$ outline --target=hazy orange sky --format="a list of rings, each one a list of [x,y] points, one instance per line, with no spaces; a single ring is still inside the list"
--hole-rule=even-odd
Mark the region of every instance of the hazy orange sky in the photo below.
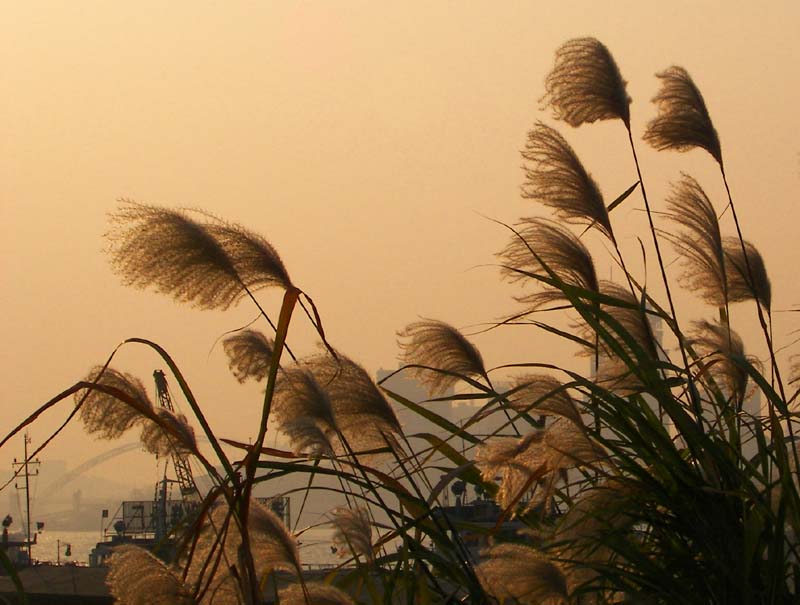
[[[509,221],[545,211],[520,197],[520,150],[529,127],[540,117],[564,132],[610,200],[636,180],[622,124],[570,128],[538,109],[555,48],[570,38],[592,34],[609,46],[630,86],[634,132],[641,134],[655,110],[649,100],[659,88],[654,73],[674,63],[688,68],[703,93],[721,139],[729,177],[747,237],[761,249],[773,280],[775,309],[788,309],[800,302],[796,273],[800,260],[796,239],[800,177],[799,2],[704,2],[154,2],[5,2],[0,27],[0,180],[3,349],[0,368],[6,429],[99,363],[127,336],[148,337],[162,344],[180,364],[220,435],[244,439],[255,434],[260,389],[240,387],[228,372],[218,336],[255,318],[255,310],[246,302],[226,313],[196,311],[153,293],[123,289],[103,253],[107,216],[119,197],[177,207],[199,207],[265,235],[279,251],[294,281],[315,298],[332,343],[371,370],[396,365],[396,331],[420,316],[440,318],[467,329],[514,311],[513,288],[500,283],[493,255],[506,243],[506,232],[480,215]],[[657,207],[682,169],[697,177],[721,211],[723,189],[713,161],[701,152],[655,154],[639,144],[649,191]],[[512,328],[473,338],[490,366],[517,361],[552,360],[554,344],[529,328]],[[638,256],[637,234],[645,238],[638,194],[611,216],[626,252]],[[74,426],[42,458],[68,457],[76,464],[112,445],[95,443]],[[159,362],[151,353],[130,347],[121,351],[116,367],[139,374],[147,382]],[[156,480],[151,459],[133,453],[99,471]],[[787,345],[799,324],[792,314],[776,314],[776,342]],[[68,403],[32,428],[33,444],[40,443],[72,404]],[[290,338],[299,351],[315,350],[301,316]],[[21,438],[0,452],[0,469],[21,452]],[[686,303],[686,317],[709,311]],[[276,311],[279,299],[268,293],[261,298]],[[755,322],[750,308],[740,314],[745,323]],[[611,267],[600,247],[598,265]]]

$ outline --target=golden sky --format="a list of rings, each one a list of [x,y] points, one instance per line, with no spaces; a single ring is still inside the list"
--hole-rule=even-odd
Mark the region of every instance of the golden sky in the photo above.
[[[761,249],[772,277],[776,310],[798,305],[796,227],[800,165],[798,77],[800,2],[693,2],[71,2],[4,2],[0,27],[0,227],[3,347],[0,362],[6,428],[84,375],[124,338],[137,335],[158,341],[176,358],[221,435],[245,439],[254,433],[260,399],[258,388],[240,388],[228,372],[218,337],[256,317],[248,303],[224,314],[192,310],[155,294],[122,288],[103,255],[106,215],[121,197],[176,207],[198,207],[259,232],[278,249],[294,281],[315,298],[333,345],[373,370],[396,365],[396,330],[423,315],[472,329],[514,311],[513,288],[500,283],[494,255],[506,242],[505,231],[481,215],[508,221],[545,211],[519,197],[521,149],[527,129],[539,118],[557,126],[572,143],[610,201],[636,180],[622,125],[602,124],[574,129],[553,122],[537,103],[556,48],[571,37],[593,35],[608,45],[628,83],[634,131],[640,134],[655,111],[649,100],[659,88],[654,73],[674,63],[687,68],[702,91],[721,139],[728,174],[747,237]],[[657,208],[682,169],[696,176],[721,211],[723,190],[713,161],[701,152],[655,154],[640,144],[645,177]],[[531,328],[511,328],[474,338],[489,365],[568,358]],[[638,256],[637,234],[647,241],[638,194],[612,215],[625,252]],[[68,430],[45,455],[80,461],[112,445],[95,444],[76,427]],[[159,361],[146,351],[124,348],[115,366],[148,379]],[[790,343],[797,323],[792,314],[775,314],[778,345]],[[299,351],[315,350],[301,316],[291,338]],[[33,427],[34,445],[57,424],[58,411]],[[2,469],[22,445],[13,443],[0,454]],[[129,468],[153,468],[143,454]],[[268,293],[261,298],[276,311],[280,299]],[[708,311],[687,303],[687,317]]]

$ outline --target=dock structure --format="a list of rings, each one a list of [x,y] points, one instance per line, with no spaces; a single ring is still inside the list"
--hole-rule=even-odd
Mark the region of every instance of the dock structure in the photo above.
[[[111,605],[114,601],[105,582],[108,571],[107,567],[86,567],[66,565],[41,565],[28,566],[17,572],[30,605]],[[10,576],[0,576],[0,603],[18,604],[22,602]]]
[[[115,602],[105,582],[109,567],[90,567],[84,566],[39,564],[19,570],[18,575],[26,594],[29,605],[111,605]],[[0,604],[17,605],[22,603],[13,581],[9,576],[0,576]],[[308,582],[321,582],[333,572],[330,568],[304,570],[304,579]],[[269,585],[265,587],[263,605],[271,605],[274,601],[274,586]],[[276,577],[279,589],[285,586],[294,579],[290,574],[279,572]],[[346,574],[352,568],[345,568],[337,571]]]

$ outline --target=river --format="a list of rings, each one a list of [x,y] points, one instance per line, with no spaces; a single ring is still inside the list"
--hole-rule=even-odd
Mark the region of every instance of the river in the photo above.
[[[58,563],[60,550],[60,563],[73,562],[81,564],[88,564],[89,553],[101,538],[99,531],[45,531],[37,535],[37,543],[32,548],[32,557],[36,561]],[[342,561],[331,551],[332,530],[328,529],[317,528],[305,531],[299,539],[300,556],[302,564],[311,566],[336,564]],[[67,555],[67,544],[70,548],[70,554]]]

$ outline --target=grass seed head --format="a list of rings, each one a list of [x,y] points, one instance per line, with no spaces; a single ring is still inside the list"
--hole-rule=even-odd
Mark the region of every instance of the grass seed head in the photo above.
[[[112,267],[122,278],[124,284],[142,289],[149,288],[170,296],[178,302],[187,303],[200,308],[226,310],[244,294],[242,283],[231,259],[217,240],[212,236],[207,227],[191,218],[184,212],[124,200],[119,210],[111,214],[112,229],[108,234]]]
[[[476,570],[478,577],[486,592],[500,600],[511,599],[521,603],[536,605],[560,605],[566,603],[569,595],[566,578],[560,565],[549,559],[542,553],[522,544],[503,543],[495,545],[484,551],[481,562]]]
[[[142,444],[147,452],[160,456],[169,456],[175,454],[190,454],[197,451],[197,444],[194,432],[185,415],[172,412],[166,409],[158,409],[156,413],[160,423],[148,418],[144,421],[141,436]]]
[[[686,289],[697,294],[706,302],[717,307],[724,307],[728,299],[724,256],[721,234],[716,212],[711,202],[698,182],[689,175],[683,174],[682,179],[672,187],[672,191],[667,200],[668,208],[666,216],[685,230],[670,237],[677,251],[684,259],[684,272],[680,279]]]
[[[133,545],[124,545],[115,547],[108,563],[109,570],[106,582],[115,601],[121,605],[193,605],[194,601],[188,588],[171,568],[167,567],[162,561],[143,548]]]
[[[522,187],[522,197],[538,201],[552,208],[558,217],[567,222],[590,225],[597,228],[613,241],[613,233],[607,209],[602,195],[597,184],[585,168],[570,145],[557,131],[539,121],[528,134],[526,145],[520,155],[530,163],[524,166],[526,180]]]
[[[286,369],[280,374],[276,383],[272,406],[272,417],[283,432],[287,434],[295,452],[304,452],[316,456],[330,455],[333,451],[331,441],[338,431],[335,421],[331,402],[326,391],[319,384],[310,370],[298,366]]]
[[[208,224],[207,229],[230,259],[242,281],[251,291],[267,287],[277,287],[285,289],[292,287],[292,283],[287,271],[279,255],[273,246],[264,238],[240,225],[226,222],[215,222]]]
[[[539,218],[526,218],[521,221],[518,231],[519,235],[514,234],[511,241],[499,255],[503,263],[501,270],[502,275],[511,282],[527,282],[532,281],[542,286],[543,290],[515,297],[529,308],[527,312],[532,312],[554,303],[563,302],[567,300],[562,290],[536,279],[533,275],[549,276],[543,265],[543,263],[566,285],[597,292],[599,285],[593,261],[587,248],[574,234],[553,221]]]
[[[339,352],[336,358],[323,354],[304,360],[304,367],[310,371],[317,383],[326,393],[331,404],[336,425],[355,452],[385,447],[394,443],[394,435],[402,433],[400,424],[391,406],[364,368]]]
[[[236,378],[241,383],[251,379],[259,382],[265,379],[267,372],[272,360],[274,345],[273,340],[256,330],[247,329],[223,339],[223,347],[228,358],[229,367]]]
[[[542,101],[553,109],[556,118],[563,120],[574,127],[600,120],[619,119],[629,128],[630,122],[630,106],[631,100],[626,91],[626,84],[610,52],[604,44],[591,36],[569,40],[556,51],[554,67],[545,80],[546,93]]]
[[[754,245],[747,241],[743,243],[736,237],[731,236],[723,238],[723,249],[725,254],[727,279],[729,297],[731,302],[736,302],[748,300],[756,300],[768,313],[771,309],[771,285],[763,258]]]
[[[678,66],[672,66],[656,75],[661,80],[662,88],[653,100],[659,111],[657,117],[650,121],[643,139],[658,150],[670,149],[684,151],[694,148],[703,148],[722,166],[722,159],[720,141],[711,120],[701,93],[686,70]]]
[[[510,390],[515,391],[506,397],[512,408],[521,413],[561,416],[571,420],[576,423],[581,423],[581,418],[574,401],[562,383],[552,376],[545,374],[529,374],[516,377],[512,383]]]
[[[152,411],[153,405],[144,386],[139,379],[129,374],[120,372],[109,367],[104,370],[99,366],[92,369],[87,377],[86,382],[93,382],[100,375],[98,384],[117,389],[130,397],[136,405],[131,405],[110,394],[97,390],[91,390],[85,397],[79,415],[86,431],[103,439],[117,439],[131,428],[144,422],[146,417],[145,412]],[[76,404],[84,398],[84,393],[80,392],[75,395]]]
[[[430,319],[425,319],[410,324],[403,330],[399,332],[403,363],[424,366],[435,369],[416,368],[412,370],[416,377],[427,386],[432,396],[443,394],[460,380],[460,376],[479,378],[487,375],[480,352],[454,327],[444,322]]]
[[[372,544],[372,524],[369,513],[365,508],[359,507],[354,508],[338,507],[328,514],[334,529],[333,541],[343,552],[350,552],[354,555],[365,557],[369,561],[374,560],[374,550]]]

